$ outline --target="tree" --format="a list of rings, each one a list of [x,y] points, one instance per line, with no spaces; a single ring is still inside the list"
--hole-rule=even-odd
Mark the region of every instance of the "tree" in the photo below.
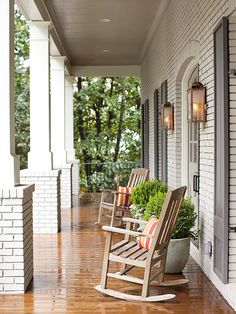
[[[132,77],[109,77],[97,78],[85,77],[83,78],[78,78],[76,86],[77,90],[74,95],[75,102],[75,145],[77,157],[84,165],[84,175],[90,189],[96,189],[97,185],[102,185],[106,184],[104,174],[104,167],[107,168],[110,162],[140,161],[140,82],[138,78]],[[114,181],[114,170],[110,178]],[[113,163],[108,170],[111,172],[110,168],[114,168]],[[118,168],[123,168],[120,162]],[[130,168],[126,170],[130,172]]]
[[[30,116],[29,101],[30,97],[29,86],[30,75],[29,70],[29,30],[26,22],[23,17],[20,13],[18,9],[15,10],[15,120],[16,150],[16,154],[21,156],[21,169],[27,168],[27,154],[29,150],[30,136]]]

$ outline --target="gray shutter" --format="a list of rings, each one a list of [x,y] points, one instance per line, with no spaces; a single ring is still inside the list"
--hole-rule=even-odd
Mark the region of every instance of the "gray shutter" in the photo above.
[[[146,100],[144,106],[144,167],[148,169],[149,169],[149,100]]]
[[[142,167],[149,168],[149,102],[147,99],[144,104],[141,105],[141,137],[142,155]]]
[[[214,212],[214,251],[213,259],[214,271],[224,284],[228,282],[228,253],[229,237],[228,233],[229,197],[229,118],[229,101],[228,97],[229,93],[228,70],[228,21],[225,16],[214,31],[214,73],[215,89],[214,93],[215,97],[215,174]]]
[[[162,130],[161,133],[161,159],[162,167],[161,165],[162,173],[161,177],[163,182],[167,183],[167,156],[167,132],[166,130]],[[167,80],[161,84],[161,104],[167,102]]]
[[[142,167],[144,167],[144,136],[145,138],[144,132],[145,134],[144,127],[144,104],[142,104],[141,107],[141,153]]]
[[[154,176],[155,178],[159,178],[159,107],[158,94],[158,90],[156,89],[154,93]]]

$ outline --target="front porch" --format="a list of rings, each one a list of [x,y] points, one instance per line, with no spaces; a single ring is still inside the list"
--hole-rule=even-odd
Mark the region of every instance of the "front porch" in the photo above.
[[[98,212],[98,203],[96,197],[90,202],[88,197],[84,202],[75,197],[74,202],[75,206],[71,209],[62,209],[62,232],[57,234],[34,235],[34,279],[28,291],[23,295],[8,295],[0,296],[0,314],[15,313],[78,313],[147,313],[177,313],[181,314],[198,313],[235,313],[217,290],[192,259],[190,259],[183,275],[189,280],[189,284],[182,286],[170,288],[163,288],[163,292],[176,293],[176,298],[167,302],[155,303],[150,304],[146,303],[128,302],[105,296],[93,289],[100,281],[104,244],[104,233],[94,225]],[[137,293],[138,285],[121,282],[122,286],[131,293]],[[156,287],[152,287],[151,293],[155,291]],[[117,282],[117,289],[121,283]]]

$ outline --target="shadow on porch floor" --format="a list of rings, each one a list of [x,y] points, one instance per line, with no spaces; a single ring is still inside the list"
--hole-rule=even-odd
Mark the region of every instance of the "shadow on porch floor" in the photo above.
[[[155,303],[142,303],[128,302],[105,296],[94,289],[100,280],[104,243],[104,235],[102,231],[97,229],[94,223],[97,217],[98,209],[97,201],[95,197],[91,203],[87,198],[79,203],[78,199],[73,200],[76,205],[71,209],[62,210],[62,232],[56,235],[34,235],[34,280],[30,289],[25,295],[8,295],[0,297],[0,313],[26,313],[30,314],[37,313],[90,313],[115,313],[139,314],[156,313],[177,313],[182,314],[199,313],[235,313],[203,273],[194,261],[190,259],[183,275],[189,279],[189,284],[177,287],[164,288],[163,292],[176,294],[176,298],[165,302]],[[121,282],[127,289],[137,293],[139,286]],[[121,283],[113,281],[117,288]]]

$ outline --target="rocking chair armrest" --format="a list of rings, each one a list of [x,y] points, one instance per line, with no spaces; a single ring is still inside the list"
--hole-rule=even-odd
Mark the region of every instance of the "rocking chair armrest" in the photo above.
[[[142,225],[146,225],[147,223],[147,221],[136,219],[127,217],[123,217],[122,220],[125,222],[129,222],[138,224]]]
[[[126,195],[130,196],[132,194],[128,192],[112,191],[111,193],[113,194],[120,195],[118,194]]]
[[[122,234],[127,235],[138,237],[147,237],[152,238],[152,235],[130,230],[118,228],[116,227],[107,226],[103,226],[102,229],[105,231],[109,232]]]

